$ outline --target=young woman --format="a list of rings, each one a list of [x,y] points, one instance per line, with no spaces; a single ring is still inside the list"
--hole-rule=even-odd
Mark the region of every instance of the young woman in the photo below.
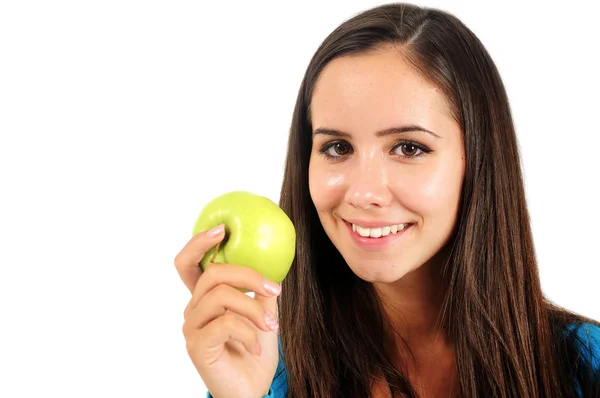
[[[297,254],[290,272],[281,287],[263,279],[257,272],[239,265],[213,264],[203,275],[197,265],[205,252],[224,237],[223,225],[194,236],[176,257],[175,264],[192,297],[186,309],[183,329],[189,355],[211,394],[216,397],[450,397],[600,397],[600,323],[554,306],[542,293],[527,210],[516,137],[506,92],[494,63],[477,37],[455,17],[442,11],[403,4],[391,4],[371,9],[343,23],[322,43],[307,68],[294,111],[280,204],[297,228]],[[255,292],[254,299],[242,293],[239,287]]]

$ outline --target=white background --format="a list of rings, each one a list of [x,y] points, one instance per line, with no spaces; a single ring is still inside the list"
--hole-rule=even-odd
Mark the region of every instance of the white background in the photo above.
[[[297,91],[309,59],[325,36],[347,17],[382,2],[370,1],[256,2],[146,1],[13,1],[0,4],[0,397],[202,397],[205,389],[186,353],[181,327],[189,294],[174,269],[173,258],[190,237],[193,223],[203,205],[219,193],[244,188],[278,200],[287,135]],[[587,3],[572,1],[557,8],[548,4],[474,1],[418,1],[453,12],[479,36],[499,67],[510,97],[522,151],[530,210],[544,291],[550,298],[574,311],[600,319],[598,284],[600,223],[598,176],[600,65],[597,56],[598,24]]]

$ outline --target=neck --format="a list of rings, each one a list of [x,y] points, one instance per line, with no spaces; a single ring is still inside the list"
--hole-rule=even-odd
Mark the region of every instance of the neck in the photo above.
[[[441,261],[434,258],[396,282],[384,284],[375,284],[375,288],[379,297],[386,320],[386,335],[394,342],[402,340],[412,348],[421,346],[431,348],[438,345],[447,346],[447,337],[445,329],[440,323],[441,310],[446,292],[441,276],[440,267]]]
[[[457,378],[454,346],[449,339],[444,325],[440,324],[442,308],[447,288],[441,276],[441,262],[438,258],[440,255],[392,284],[374,284],[383,311],[385,339],[384,346],[395,365],[407,375],[421,396],[438,396],[457,390],[459,383]]]

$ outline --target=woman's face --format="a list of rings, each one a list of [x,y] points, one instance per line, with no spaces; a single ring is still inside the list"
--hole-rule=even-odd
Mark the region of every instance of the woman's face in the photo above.
[[[369,282],[395,282],[431,259],[448,241],[456,221],[464,170],[464,151],[461,128],[453,118],[443,95],[405,62],[397,50],[382,50],[371,54],[336,58],[326,66],[316,84],[311,105],[313,133],[313,145],[309,168],[310,193],[325,231],[356,275]]]

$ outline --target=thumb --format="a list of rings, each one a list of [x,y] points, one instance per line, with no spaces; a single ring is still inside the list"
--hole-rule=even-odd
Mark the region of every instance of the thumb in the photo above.
[[[263,276],[263,291],[259,294],[254,293],[254,299],[260,303],[276,320],[277,318],[277,299],[281,293],[281,284],[270,280]]]
[[[262,331],[258,331],[258,336],[263,354],[263,358],[270,358],[273,362],[273,371],[277,363],[277,353],[279,352],[278,343],[278,330],[276,331],[272,331],[266,332]],[[255,299],[264,307],[266,311],[274,317],[276,322],[277,328],[279,327],[279,318],[277,312],[277,297],[265,297],[255,293]]]
[[[260,303],[265,309],[270,314],[277,320],[278,319],[277,308],[277,297],[266,297],[258,294],[254,294],[254,299]]]

